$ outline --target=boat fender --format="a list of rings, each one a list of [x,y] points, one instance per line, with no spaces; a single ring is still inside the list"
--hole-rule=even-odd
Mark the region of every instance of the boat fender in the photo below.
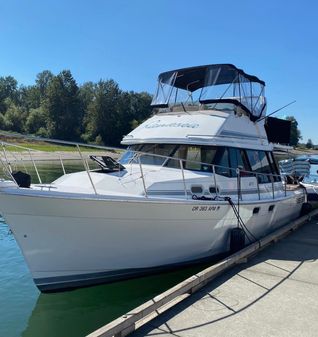
[[[17,171],[12,173],[12,176],[18,185],[20,187],[29,188],[31,184],[31,177],[30,175],[26,173],[21,171]]]
[[[306,202],[302,204],[302,206],[300,214],[302,216],[308,214],[312,209],[312,204],[311,204],[307,202]]]
[[[245,233],[243,229],[238,227],[234,228],[233,227],[230,231],[230,252],[233,253],[234,253],[244,248],[245,244]]]

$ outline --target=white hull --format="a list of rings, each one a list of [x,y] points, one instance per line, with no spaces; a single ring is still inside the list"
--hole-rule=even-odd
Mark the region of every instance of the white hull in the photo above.
[[[5,181],[0,182],[0,211],[13,231],[32,273],[35,282],[41,290],[48,291],[97,283],[206,259],[229,251],[231,229],[238,225],[235,210],[228,201],[240,199],[239,216],[255,240],[298,216],[305,198],[303,190],[286,191],[275,162],[265,127],[266,100],[264,90],[264,82],[229,64],[185,68],[159,74],[158,87],[152,104],[156,109],[155,114],[123,138],[122,143],[129,146],[118,162],[104,155],[86,157],[77,146],[85,171],[67,174],[61,160],[63,175],[48,185],[43,185],[37,170],[39,185],[30,185],[30,177],[22,172],[14,172],[5,151],[5,172],[12,180],[11,185]],[[98,164],[98,169],[89,169],[89,159]]]
[[[6,188],[0,192],[0,209],[22,250],[36,284],[43,291],[54,290],[104,282],[116,278],[132,276],[158,268],[187,263],[229,251],[229,229],[237,226],[237,220],[230,205],[226,201],[163,200],[152,198],[131,198],[126,200],[91,197],[70,195],[59,196],[30,189],[21,190]],[[292,192],[289,197],[242,203],[240,207],[240,214],[245,224],[255,237],[260,237],[298,216],[302,205],[302,192]],[[253,209],[260,207],[258,214],[253,214]],[[275,205],[273,210],[269,211],[270,205]]]

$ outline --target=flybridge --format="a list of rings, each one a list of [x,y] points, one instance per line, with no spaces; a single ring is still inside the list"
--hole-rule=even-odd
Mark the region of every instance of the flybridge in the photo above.
[[[265,116],[266,111],[265,82],[252,75],[247,74],[242,70],[230,64],[218,64],[214,65],[209,65],[179,69],[161,73],[158,78],[158,86],[152,102],[152,107],[165,108],[180,105],[185,106],[204,105],[208,108],[219,110],[228,110],[243,111],[250,116],[251,120],[255,121]]]

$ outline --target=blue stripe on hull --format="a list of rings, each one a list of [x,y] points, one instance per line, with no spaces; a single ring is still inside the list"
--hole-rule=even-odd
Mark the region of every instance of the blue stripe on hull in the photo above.
[[[186,262],[173,264],[162,266],[146,268],[134,268],[112,271],[94,273],[74,275],[43,278],[36,278],[34,281],[39,290],[43,293],[64,291],[81,287],[93,286],[98,284],[109,283],[116,281],[133,278],[157,273],[163,271],[167,271],[201,263],[214,262],[228,255],[228,253],[224,253]]]

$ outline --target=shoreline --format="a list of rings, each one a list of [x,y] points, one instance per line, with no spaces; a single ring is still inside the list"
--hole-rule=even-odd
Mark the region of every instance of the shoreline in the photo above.
[[[6,158],[10,162],[25,161],[29,162],[36,161],[43,161],[76,160],[82,160],[79,151],[54,151],[50,152],[40,151],[31,151],[31,157],[29,151],[22,151],[18,152],[12,151],[6,151],[6,155],[4,152],[1,153],[0,158],[2,161],[6,162]],[[120,153],[116,153],[108,151],[104,151],[98,150],[100,151],[92,151],[82,151],[81,153],[84,159],[88,159],[90,155],[102,156],[109,156],[113,158],[118,158]]]
[[[39,161],[74,160],[82,160],[80,154],[77,150],[73,151],[49,151],[30,149],[30,151],[17,151],[7,150],[4,154],[4,151],[1,151],[0,158],[4,163],[6,159],[10,162],[23,161]],[[120,154],[119,151],[115,152],[116,151],[99,150],[93,149],[90,152],[87,148],[81,151],[83,158],[88,159],[90,155],[102,156],[109,156],[115,159],[119,158]],[[302,155],[318,155],[318,150],[311,150],[293,149],[287,152],[282,152],[278,151],[277,154],[283,154],[292,157]]]

